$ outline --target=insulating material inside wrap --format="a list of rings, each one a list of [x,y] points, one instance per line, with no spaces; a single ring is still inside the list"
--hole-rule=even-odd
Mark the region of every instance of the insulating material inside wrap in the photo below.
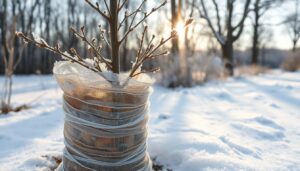
[[[126,74],[117,75],[110,73],[96,73],[84,68],[77,64],[68,62],[59,62],[55,64],[54,71],[55,76],[60,86],[64,92],[63,101],[63,107],[65,114],[64,134],[65,140],[65,146],[63,158],[63,165],[61,168],[65,171],[90,171],[94,170],[117,171],[134,171],[138,170],[145,171],[152,170],[152,164],[146,149],[147,133],[148,109],[149,105],[148,98],[151,93],[152,80],[148,77],[144,76],[136,79],[127,79]]]

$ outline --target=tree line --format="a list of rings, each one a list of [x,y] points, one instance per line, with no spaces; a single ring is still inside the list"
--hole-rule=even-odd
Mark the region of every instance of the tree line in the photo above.
[[[230,0],[223,1],[217,0],[206,1],[202,0],[170,0],[165,8],[161,10],[159,15],[164,15],[166,19],[166,26],[175,28],[179,21],[190,17],[193,18],[196,24],[186,29],[184,37],[184,48],[186,49],[184,57],[179,58],[179,39],[174,39],[170,45],[170,56],[167,62],[178,66],[176,70],[184,78],[188,78],[190,73],[189,62],[187,56],[193,56],[197,51],[197,47],[203,37],[207,37],[216,43],[213,48],[216,49],[215,53],[220,53],[230,74],[232,74],[235,64],[234,58],[235,44],[245,32],[246,22],[248,19],[251,24],[252,36],[251,60],[253,64],[259,63],[260,50],[262,49],[264,34],[266,33],[265,26],[266,21],[264,17],[272,8],[279,7],[288,1],[280,0],[244,0],[242,1]],[[99,25],[105,30],[109,30],[109,26],[103,22],[84,4],[84,1],[72,0],[57,1],[35,0],[26,1],[18,0],[0,0],[0,59],[1,57],[0,70],[1,74],[5,72],[5,65],[2,61],[10,56],[11,49],[14,49],[14,62],[19,61],[15,69],[15,74],[27,74],[38,73],[47,74],[51,73],[54,61],[61,58],[46,51],[41,50],[31,45],[23,49],[21,40],[15,38],[13,31],[16,30],[29,34],[33,32],[42,37],[48,42],[53,43],[59,42],[66,49],[75,48],[86,46],[78,41],[74,36],[69,33],[69,28],[73,27],[78,30],[84,24],[89,37],[93,37],[97,36]],[[299,0],[289,0],[295,7],[282,23],[286,26],[293,45],[292,50],[296,51],[297,44],[300,37],[300,27]],[[131,62],[135,55],[137,42],[132,41],[136,35],[131,35],[124,40],[125,48],[119,50],[122,57],[121,66],[121,70],[125,71],[132,65]],[[124,0],[127,10],[134,9],[137,0]],[[81,55],[86,57],[88,53],[88,48],[82,48]],[[164,33],[161,25],[157,25],[156,32]],[[143,8],[151,8],[151,3],[147,2]],[[100,8],[105,8],[105,4],[101,1],[99,1]],[[107,46],[102,53],[110,53]],[[152,62],[146,65],[161,65]],[[145,23],[154,22],[145,20]],[[128,25],[131,23],[125,22],[124,25]]]

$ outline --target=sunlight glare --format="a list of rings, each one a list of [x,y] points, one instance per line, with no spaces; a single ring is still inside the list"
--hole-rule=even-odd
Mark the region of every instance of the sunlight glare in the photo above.
[[[185,34],[185,25],[183,21],[178,21],[176,25],[175,30],[177,31],[179,42],[182,43],[184,42]]]

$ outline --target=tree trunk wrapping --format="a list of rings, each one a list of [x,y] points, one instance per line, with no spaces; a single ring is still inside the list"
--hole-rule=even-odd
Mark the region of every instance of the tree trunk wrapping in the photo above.
[[[117,171],[135,171],[139,170],[146,171],[150,171],[152,167],[146,146],[147,137],[148,105],[148,98],[151,92],[151,82],[141,82],[131,79],[125,87],[116,87],[111,85],[122,85],[120,84],[112,84],[107,81],[96,73],[87,70],[76,64],[65,62],[59,62],[54,69],[55,76],[64,93],[63,99],[63,108],[65,113],[64,136],[65,146],[63,158],[63,166],[60,168],[64,171],[90,171],[94,170]],[[106,76],[112,81],[124,82],[126,80],[120,74],[113,77]],[[79,70],[81,72],[73,72]]]

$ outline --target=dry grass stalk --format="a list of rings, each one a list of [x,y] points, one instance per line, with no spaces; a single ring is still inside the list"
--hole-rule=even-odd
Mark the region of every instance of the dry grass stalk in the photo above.
[[[294,53],[289,56],[287,56],[283,63],[281,67],[285,70],[288,71],[294,72],[299,70],[300,68],[300,52],[296,52],[298,53]]]

